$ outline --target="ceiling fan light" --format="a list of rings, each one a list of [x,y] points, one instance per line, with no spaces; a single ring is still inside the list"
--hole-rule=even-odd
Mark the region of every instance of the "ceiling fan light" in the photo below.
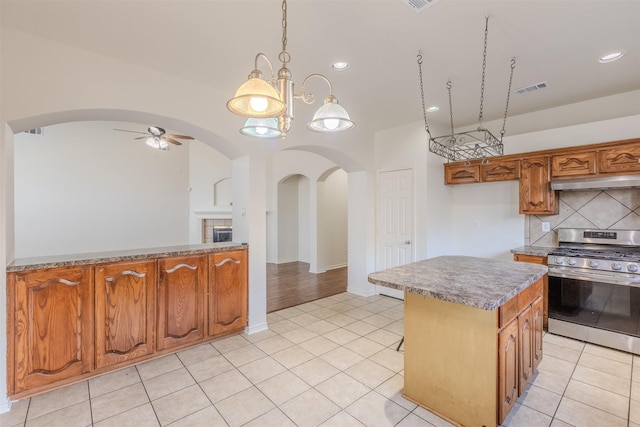
[[[285,111],[286,107],[275,88],[264,79],[250,76],[248,80],[238,88],[233,99],[228,101],[227,108],[235,114],[247,117],[260,118],[265,118],[276,117]]]
[[[166,151],[170,150],[169,149],[169,147],[168,142],[163,139],[159,137],[150,137],[145,140],[146,145],[154,149]]]
[[[278,128],[278,122],[276,118],[248,118],[244,127],[240,129],[240,133],[247,136],[262,138],[277,138],[281,136],[281,132]]]
[[[314,115],[312,121],[307,124],[307,129],[318,132],[337,132],[351,129],[355,127],[355,123],[351,121],[349,116],[345,109],[339,105],[336,98],[330,95],[325,100],[324,105],[319,108]]]

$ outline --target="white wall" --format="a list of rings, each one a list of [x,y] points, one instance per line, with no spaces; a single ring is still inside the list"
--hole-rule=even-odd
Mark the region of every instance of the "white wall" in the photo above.
[[[311,182],[306,176],[298,175],[298,186],[297,190],[298,194],[298,205],[297,209],[298,217],[297,221],[298,227],[298,239],[297,246],[298,250],[297,257],[297,261],[308,263],[310,262],[310,244],[313,244],[310,240],[310,188]]]
[[[348,176],[343,170],[339,169],[330,174],[324,182],[323,189],[324,194],[322,198],[322,214],[320,220],[324,221],[322,227],[324,238],[324,251],[325,267],[327,270],[346,266],[348,258],[348,240],[347,236],[348,230],[348,213],[347,209],[348,197]]]
[[[277,245],[277,263],[293,262],[298,260],[298,249],[299,215],[298,211],[299,205],[299,181],[300,175],[295,175],[283,181],[278,185],[277,214],[278,222]]]
[[[15,136],[15,219],[16,244],[15,253],[17,258],[163,246],[188,243],[188,228],[189,144],[172,148],[168,151],[155,150],[146,146],[143,140],[134,140],[135,134],[116,132],[113,128],[146,129],[140,125],[106,122],[77,122],[44,127],[42,136],[22,133]]]

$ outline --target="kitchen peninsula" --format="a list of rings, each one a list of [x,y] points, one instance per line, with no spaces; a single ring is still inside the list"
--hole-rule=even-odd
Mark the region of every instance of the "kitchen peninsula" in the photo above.
[[[11,397],[18,399],[88,378],[229,334],[241,332],[247,324],[247,244],[217,243],[34,258],[14,260],[7,267],[8,390]]]
[[[457,424],[467,426],[496,426],[504,420],[531,378],[542,357],[542,283],[547,271],[547,266],[462,256],[441,256],[369,274],[369,283],[405,291],[404,319],[405,349],[404,397]]]

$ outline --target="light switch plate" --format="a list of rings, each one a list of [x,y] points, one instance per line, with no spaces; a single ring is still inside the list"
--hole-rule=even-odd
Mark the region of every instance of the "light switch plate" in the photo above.
[[[550,222],[542,222],[542,231],[545,232],[549,232],[550,230]]]

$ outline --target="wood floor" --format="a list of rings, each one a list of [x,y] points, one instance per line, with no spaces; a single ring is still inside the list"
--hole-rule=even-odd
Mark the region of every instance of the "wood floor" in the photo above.
[[[301,262],[293,262],[281,264],[267,263],[267,313],[344,292],[347,288],[347,267],[340,268],[317,274],[309,273],[309,264]]]

